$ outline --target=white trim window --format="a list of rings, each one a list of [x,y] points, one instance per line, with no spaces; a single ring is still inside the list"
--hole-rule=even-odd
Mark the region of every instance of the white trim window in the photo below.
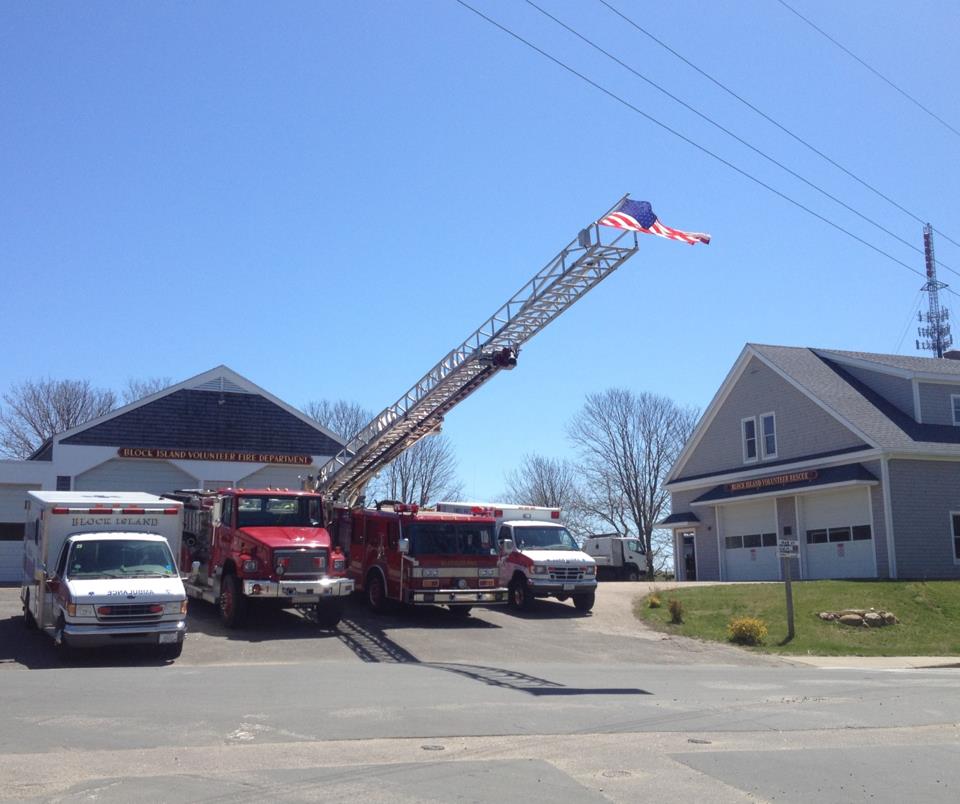
[[[950,512],[951,530],[953,549],[954,564],[960,564],[960,512]]]
[[[952,394],[950,398],[951,399],[952,421],[954,426],[960,426],[960,395],[956,394]]]
[[[749,417],[741,420],[741,425],[743,456],[743,463],[749,463],[756,462],[758,458],[757,422],[755,417]]]
[[[764,459],[776,458],[777,454],[776,423],[774,412],[771,412],[760,415],[760,424],[761,442]]]

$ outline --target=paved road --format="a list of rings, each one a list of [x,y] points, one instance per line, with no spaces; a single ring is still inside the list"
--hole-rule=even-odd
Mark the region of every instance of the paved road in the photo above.
[[[651,632],[632,619],[630,605],[642,584],[606,584],[592,616],[581,616],[570,605],[541,601],[530,614],[480,610],[463,622],[439,608],[374,617],[358,606],[336,632],[325,632],[291,612],[263,616],[241,632],[225,632],[207,606],[192,606],[189,641],[180,660],[169,665],[146,653],[94,653],[63,664],[44,638],[24,632],[17,613],[16,590],[0,588],[0,797],[49,800],[312,800],[627,801],[656,796],[667,802],[707,797],[712,801],[906,800],[954,801],[960,789],[960,674],[950,669],[887,672],[859,669],[825,670]]]

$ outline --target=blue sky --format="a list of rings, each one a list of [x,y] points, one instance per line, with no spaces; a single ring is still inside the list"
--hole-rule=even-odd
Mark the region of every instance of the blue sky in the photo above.
[[[626,265],[529,343],[515,372],[502,374],[449,415],[444,430],[455,443],[468,495],[494,497],[525,452],[569,455],[564,427],[589,392],[617,386],[666,394],[681,403],[705,407],[746,341],[913,354],[913,327],[900,339],[918,302],[919,277],[790,205],[570,75],[450,0],[399,3],[6,3],[0,11],[0,252],[5,291],[0,298],[0,387],[40,376],[87,378],[99,386],[120,388],[128,377],[184,379],[222,362],[296,406],[316,398],[347,398],[379,410],[394,400],[623,193],[648,200],[666,225],[712,233],[711,245],[690,247],[649,236]],[[718,3],[681,0],[661,7],[616,0],[614,4],[702,68],[901,204],[960,242],[960,140],[772,0]],[[911,243],[921,246],[921,227],[745,109],[593,0],[542,0],[542,6],[675,94]],[[790,0],[795,7],[959,129],[957,6],[948,2]],[[471,0],[477,7],[675,129],[922,272],[922,257],[753,154],[598,54],[521,1]],[[960,248],[939,236],[937,258],[960,270]]]

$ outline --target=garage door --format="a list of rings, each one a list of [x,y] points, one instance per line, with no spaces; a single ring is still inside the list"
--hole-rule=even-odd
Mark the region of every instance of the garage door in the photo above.
[[[300,475],[315,474],[315,467],[309,466],[294,466],[272,465],[264,467],[248,476],[243,478],[237,482],[237,487],[251,489],[260,489],[269,487],[276,488],[285,488],[298,491],[301,487]]]
[[[724,542],[725,568],[724,579],[732,581],[759,580],[776,580],[780,578],[779,562],[777,555],[776,519],[773,499],[724,505],[720,510],[721,532]]]
[[[804,578],[815,579],[876,577],[876,571],[868,486],[854,489],[805,495],[800,498],[802,528],[804,533],[803,546],[805,552]]]
[[[24,507],[27,489],[39,489],[39,485],[4,484],[0,486],[0,581],[17,581],[21,579],[23,543],[23,531],[25,519],[25,511]]]
[[[75,477],[74,488],[79,491],[141,491],[156,494],[164,494],[180,488],[196,488],[197,480],[170,463],[163,461],[113,459]]]

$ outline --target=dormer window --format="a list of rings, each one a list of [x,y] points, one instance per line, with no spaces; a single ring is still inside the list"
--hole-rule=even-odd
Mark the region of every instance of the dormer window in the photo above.
[[[768,413],[760,416],[763,453],[765,459],[775,458],[777,454],[776,429],[774,413]]]
[[[746,418],[741,421],[742,428],[743,448],[743,459],[745,463],[754,462],[758,459],[758,454],[757,431],[756,420],[754,417]]]

